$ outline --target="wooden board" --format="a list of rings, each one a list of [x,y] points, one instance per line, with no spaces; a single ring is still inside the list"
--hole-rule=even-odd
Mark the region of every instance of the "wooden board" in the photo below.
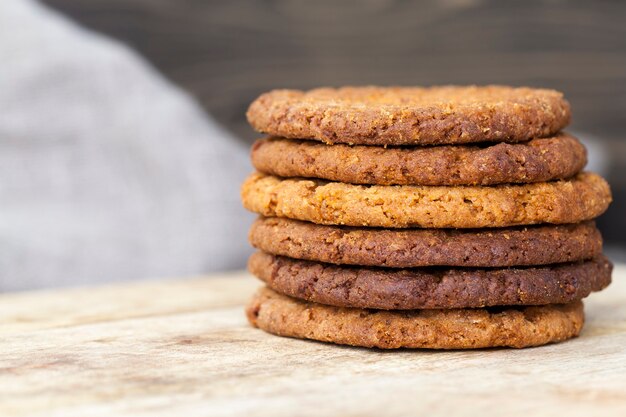
[[[561,344],[523,350],[498,349],[474,351],[383,351],[344,347],[272,336],[248,327],[241,308],[258,283],[244,273],[187,280],[127,284],[96,288],[0,295],[0,416],[215,416],[238,415],[257,416],[394,415],[564,415],[570,416],[626,415],[626,266],[617,267],[613,285],[605,292],[591,296],[587,303],[587,325],[580,338]]]

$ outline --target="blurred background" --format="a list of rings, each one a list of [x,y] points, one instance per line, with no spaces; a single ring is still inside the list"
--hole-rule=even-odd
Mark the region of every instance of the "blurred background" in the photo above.
[[[614,192],[614,203],[599,221],[609,253],[614,260],[626,260],[626,145],[623,135],[626,102],[626,1],[540,1],[510,2],[467,0],[422,1],[390,0],[332,1],[276,0],[270,1],[144,0],[3,0],[0,4],[0,164],[0,252],[0,290],[69,285],[164,276],[178,276],[244,267],[247,254],[246,231],[253,217],[238,206],[238,185],[251,168],[247,160],[248,146],[258,136],[245,123],[245,109],[259,93],[274,88],[307,88],[319,86],[358,85],[506,84],[555,88],[564,92],[573,107],[573,123],[568,130],[582,139],[590,150],[590,167],[607,177]]]

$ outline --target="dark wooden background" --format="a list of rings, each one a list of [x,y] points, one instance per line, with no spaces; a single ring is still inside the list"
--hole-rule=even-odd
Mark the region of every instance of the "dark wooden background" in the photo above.
[[[597,137],[611,156],[609,178],[617,200],[600,222],[608,241],[626,243],[626,141],[622,139],[626,112],[626,1],[522,1],[516,2],[465,0],[424,1],[388,0],[333,1],[277,0],[270,1],[248,0],[44,0],[48,4],[71,16],[84,25],[122,40],[136,49],[172,80],[194,94],[210,113],[244,140],[250,141],[256,136],[245,122],[244,113],[249,102],[261,92],[273,88],[352,84],[394,84],[423,85],[449,83],[494,83],[551,87],[564,91],[574,110],[573,130]]]

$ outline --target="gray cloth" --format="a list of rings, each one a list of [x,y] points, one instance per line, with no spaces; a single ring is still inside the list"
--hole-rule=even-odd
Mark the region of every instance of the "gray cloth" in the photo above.
[[[249,250],[246,241],[246,231],[253,217],[240,207],[238,186],[250,169],[247,148],[214,123],[191,98],[166,80],[135,53],[119,43],[88,31],[30,0],[1,0],[0,5],[0,207],[0,287],[2,291],[155,277],[182,276],[243,266]]]

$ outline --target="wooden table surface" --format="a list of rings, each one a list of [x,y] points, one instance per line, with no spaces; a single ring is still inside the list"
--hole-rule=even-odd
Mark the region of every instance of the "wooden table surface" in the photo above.
[[[0,416],[207,416],[244,415],[248,416],[403,415],[564,415],[569,416],[626,415],[626,266],[617,266],[612,287],[587,299],[587,324],[580,338],[560,344],[522,350],[497,349],[473,351],[384,351],[353,348],[275,337],[249,327],[243,315],[243,304],[259,284],[243,272],[196,279],[112,285],[105,287],[0,295]]]

